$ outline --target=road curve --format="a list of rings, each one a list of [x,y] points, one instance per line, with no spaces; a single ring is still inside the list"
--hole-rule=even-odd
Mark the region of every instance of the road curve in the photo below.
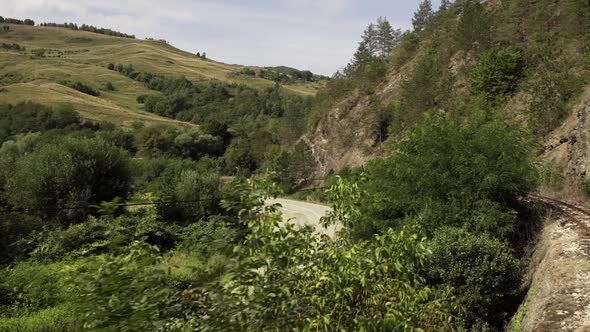
[[[283,199],[275,199],[267,202],[267,204],[271,204],[278,203],[282,206],[281,211],[282,211],[284,220],[290,220],[291,223],[297,226],[311,225],[315,227],[318,233],[327,235],[332,238],[334,238],[336,233],[341,227],[334,225],[331,226],[326,229],[320,223],[320,219],[330,211],[330,208],[326,206],[306,202]]]

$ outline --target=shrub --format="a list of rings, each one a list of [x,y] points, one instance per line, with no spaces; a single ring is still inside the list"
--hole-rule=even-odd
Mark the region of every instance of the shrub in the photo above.
[[[159,214],[163,220],[176,221],[196,221],[219,213],[219,190],[220,184],[218,175],[214,174],[200,174],[196,171],[192,170],[185,170],[176,177],[169,179],[164,183],[162,195],[164,201],[173,201],[179,203],[169,203],[158,205],[157,209]]]
[[[146,99],[148,98],[148,95],[141,95],[136,98],[137,103],[142,104],[144,104]]]
[[[464,311],[459,314],[469,326],[481,321],[499,329],[519,305],[520,288],[522,281],[522,268],[519,260],[513,255],[512,251],[508,245],[485,234],[473,234],[460,229],[448,228],[439,231],[429,245],[433,253],[433,258],[425,271],[431,284],[443,287],[451,286],[456,297],[457,303]]]
[[[117,197],[127,197],[129,179],[128,158],[125,152],[99,139],[86,139],[64,138],[54,143],[43,145],[31,154],[26,155],[17,161],[13,173],[6,186],[6,200],[14,208],[41,209],[30,214],[51,220],[55,218],[68,222],[85,220],[85,214],[89,212],[90,205],[97,205],[105,201],[110,201]],[[56,208],[74,208],[70,210],[52,210],[47,207]]]
[[[52,129],[62,129],[69,128],[76,129],[81,126],[80,114],[68,107],[52,108],[42,105],[29,102],[25,102],[14,105],[8,105],[0,106],[0,143],[13,136],[22,133],[46,131]]]
[[[47,50],[43,48],[39,48],[41,49],[34,49],[30,52],[32,53],[34,57],[44,57]]]
[[[75,286],[68,282],[68,269],[64,263],[57,263],[41,265],[37,263],[28,262],[18,264],[2,273],[6,274],[0,280],[2,288],[10,289],[13,294],[13,301],[9,305],[18,308],[20,312],[34,312],[56,306],[70,300],[75,297],[76,291]]]
[[[71,305],[66,304],[41,310],[36,312],[15,317],[0,317],[0,331],[23,332],[52,332],[79,331],[82,327],[82,323],[80,317],[72,313],[76,309]]]
[[[68,80],[64,80],[59,83],[61,84],[68,87],[92,96],[100,96],[100,92],[93,88],[85,84],[78,81],[74,82]]]
[[[447,225],[466,226],[472,230],[483,231],[500,236],[509,235],[517,218],[513,209],[517,197],[531,192],[537,185],[537,174],[533,158],[533,142],[530,134],[518,125],[510,124],[498,115],[486,111],[471,110],[469,115],[446,119],[435,117],[428,117],[411,132],[407,139],[394,146],[394,152],[389,157],[375,160],[369,164],[369,182],[363,187],[368,191],[363,211],[377,221],[375,225],[378,229],[385,229],[402,221],[407,216],[422,216],[427,232],[434,232],[438,227]]]
[[[115,70],[115,65],[113,63],[109,63],[107,66],[108,69],[111,70]]]
[[[292,329],[303,330],[397,331],[405,330],[452,331],[453,321],[446,311],[444,294],[439,294],[424,285],[423,280],[417,274],[417,270],[426,266],[428,259],[428,250],[417,236],[409,233],[390,231],[369,241],[352,244],[345,241],[322,242],[310,227],[296,231],[292,225],[279,226],[281,222],[280,216],[272,213],[272,207],[251,218],[243,214],[249,229],[247,241],[233,249],[240,264],[230,264],[227,283],[210,285],[207,290],[209,304],[203,317],[195,320],[197,326],[194,330],[228,330],[245,331],[276,330],[280,331]]]
[[[471,94],[483,96],[488,102],[493,103],[497,98],[505,95],[515,93],[517,84],[524,72],[524,60],[521,51],[514,48],[511,47],[486,53],[482,56],[478,65],[471,71],[469,78]]]
[[[82,294],[78,297],[77,312],[85,318],[84,328],[92,330],[135,331],[155,331],[161,328],[165,319],[175,314],[179,314],[179,306],[174,303],[172,290],[166,285],[164,272],[154,267],[160,261],[157,248],[142,243],[134,242],[126,253],[121,255],[108,255],[96,257],[90,264],[89,269],[90,273],[84,275],[78,279]]]
[[[492,31],[492,20],[490,16],[487,12],[484,4],[477,0],[466,0],[461,3],[460,10],[460,19],[457,27],[457,31],[454,35],[460,47],[467,51],[473,48],[478,50],[485,49],[488,47],[492,39],[491,33]]]
[[[110,91],[115,91],[115,87],[114,86],[111,82],[107,82],[105,86],[105,90]]]
[[[99,218],[91,217],[83,223],[70,226],[66,229],[57,229],[52,231],[36,233],[30,241],[34,244],[35,249],[31,252],[31,256],[40,260],[59,260],[65,257],[72,258],[79,258],[102,254],[119,254],[123,252],[128,244],[134,241],[144,241],[149,244],[158,246],[161,250],[168,250],[172,248],[178,236],[175,229],[158,220],[153,216],[134,216],[106,217]]]

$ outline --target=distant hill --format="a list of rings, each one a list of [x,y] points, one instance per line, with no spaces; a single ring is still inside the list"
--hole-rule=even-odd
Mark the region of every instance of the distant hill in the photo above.
[[[208,59],[204,59],[194,54],[180,50],[162,41],[144,40],[125,38],[66,28],[15,24],[2,24],[0,31],[0,103],[14,103],[27,100],[49,105],[64,103],[71,104],[85,118],[97,121],[108,121],[127,126],[137,120],[148,123],[156,123],[187,125],[170,119],[166,119],[143,111],[143,106],[135,101],[138,96],[151,93],[144,85],[107,68],[108,64],[132,64],[136,70],[150,72],[172,76],[183,76],[192,81],[218,80],[233,83],[239,83],[258,88],[273,87],[277,82],[257,76],[234,75],[247,67],[225,64]],[[288,92],[300,95],[313,95],[323,84],[322,80],[284,82],[283,87]],[[100,95],[94,97],[58,83],[64,81],[79,82],[98,91]]]

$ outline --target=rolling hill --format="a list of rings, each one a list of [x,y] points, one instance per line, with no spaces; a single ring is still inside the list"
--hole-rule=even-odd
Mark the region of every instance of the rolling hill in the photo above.
[[[72,105],[80,113],[83,118],[95,121],[108,121],[127,127],[136,120],[149,124],[170,124],[184,126],[191,125],[162,117],[142,111],[144,107],[135,100],[139,95],[154,93],[141,84],[106,68],[109,63],[131,64],[138,70],[173,76],[183,76],[192,81],[203,81],[218,80],[233,83],[239,83],[258,88],[272,87],[276,82],[254,76],[236,74],[246,67],[225,64],[207,59],[203,59],[191,53],[180,50],[162,41],[142,40],[109,36],[95,33],[64,28],[6,24],[10,30],[0,32],[0,44],[12,45],[17,44],[22,50],[11,49],[7,47],[0,49],[0,103],[16,103],[20,101],[32,101],[48,105],[53,105],[63,103]],[[299,95],[313,95],[322,84],[321,82],[283,84],[285,91]],[[59,84],[63,80],[79,81],[101,91],[99,97],[94,97]],[[114,91],[109,91],[104,87],[110,82],[115,87]]]

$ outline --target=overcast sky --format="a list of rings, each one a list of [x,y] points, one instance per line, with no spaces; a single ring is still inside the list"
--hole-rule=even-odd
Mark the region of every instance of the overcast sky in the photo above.
[[[405,29],[411,27],[411,18],[421,0],[113,0],[0,0],[0,15],[22,19],[30,18],[37,22],[64,22],[83,23],[108,28],[135,35],[140,38],[149,37],[166,39],[175,46],[191,52],[204,51],[213,59],[224,62],[246,65],[269,66],[284,65],[311,70],[317,73],[330,75],[347,63],[356,49],[359,38],[367,24],[380,16],[386,16],[394,27]],[[438,6],[439,0],[433,0],[434,6]]]

